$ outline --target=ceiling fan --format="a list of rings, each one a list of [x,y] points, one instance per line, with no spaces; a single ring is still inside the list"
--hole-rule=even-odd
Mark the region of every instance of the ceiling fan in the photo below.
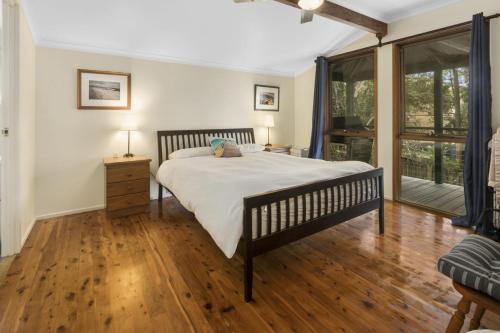
[[[386,23],[339,5],[332,1],[318,0],[273,0],[279,3],[290,6],[301,10],[301,23],[311,22],[314,15],[319,15],[323,17],[349,25],[366,31],[375,34],[379,40],[379,45],[383,36],[387,35],[388,28]],[[234,3],[263,2],[268,0],[233,0]]]
[[[301,10],[301,24],[307,23],[312,21],[313,19],[314,14],[314,10],[318,9],[324,2],[324,0],[299,0],[297,5],[298,5]],[[259,2],[264,2],[267,0],[232,0],[236,3]]]

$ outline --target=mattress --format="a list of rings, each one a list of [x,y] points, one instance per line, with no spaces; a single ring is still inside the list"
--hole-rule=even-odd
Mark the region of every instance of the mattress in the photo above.
[[[234,254],[243,230],[243,198],[272,191],[319,181],[341,177],[371,170],[374,168],[366,163],[356,161],[334,162],[301,158],[283,154],[277,154],[266,152],[257,152],[234,158],[215,158],[213,155],[163,161],[156,175],[157,181],[174,193],[176,197],[187,210],[193,213],[197,219],[208,232],[225,255],[230,259]],[[271,232],[277,231],[276,217],[278,208],[273,204],[271,217],[272,221]],[[314,206],[318,207],[317,200],[322,200],[322,207],[332,209],[330,202],[325,206],[326,199],[324,192],[321,196],[315,195],[314,200]],[[262,216],[263,231],[267,233],[267,212]],[[296,223],[301,223],[302,209],[300,198],[297,206],[299,219]],[[310,210],[308,197],[306,197],[306,213]],[[256,218],[253,218],[253,230],[256,230]],[[366,194],[366,189],[358,188],[359,192]],[[295,209],[292,202],[290,208],[292,213]],[[283,204],[281,213],[283,217],[285,207]],[[335,204],[334,210],[339,210]],[[317,209],[313,214],[318,214]]]

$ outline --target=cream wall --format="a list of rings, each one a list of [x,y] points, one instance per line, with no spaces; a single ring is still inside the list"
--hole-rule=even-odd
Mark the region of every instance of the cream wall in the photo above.
[[[313,67],[295,78],[295,87],[294,94],[295,108],[294,121],[295,125],[294,130],[295,135],[294,144],[297,146],[309,147],[311,135],[312,123],[312,113],[314,93],[315,75],[315,68]]]
[[[140,154],[146,154],[152,157],[153,171],[157,168],[157,155],[156,130],[208,128],[255,127],[257,142],[264,143],[267,138],[265,129],[259,128],[265,114],[274,114],[276,128],[271,131],[271,142],[292,143],[294,139],[294,78],[270,76],[204,67],[134,59],[122,57],[46,48],[38,48],[36,59],[36,105],[37,109],[36,134],[36,216],[45,217],[70,212],[104,207],[104,169],[101,158],[117,153],[122,154],[126,151],[126,138],[123,132],[117,131],[124,117],[131,113],[136,115],[141,130],[132,137],[132,152]],[[76,105],[76,68],[132,72],[132,111],[105,111],[77,110]],[[281,86],[280,112],[253,111],[254,87],[256,83]],[[156,187],[153,182],[152,194],[156,194]]]
[[[20,227],[21,245],[25,241],[27,237],[35,219],[35,106],[35,75],[36,49],[32,35],[25,16],[21,8],[19,16],[19,112],[16,121],[16,126],[13,130],[17,132],[13,134],[17,139],[19,149],[17,153],[17,160],[16,165],[18,168],[15,172],[15,177],[17,177],[18,191],[16,194],[16,209],[15,218]]]
[[[471,20],[473,14],[483,12],[485,16],[500,12],[500,1],[484,0],[464,0],[433,11],[418,15],[389,24],[388,34],[383,41],[388,41],[425,32]],[[392,45],[388,45],[378,49],[378,114],[379,118],[378,125],[378,157],[379,165],[385,169],[385,193],[387,198],[392,198],[392,141],[393,137],[392,122]],[[304,120],[312,117],[312,110],[314,83],[314,67],[296,77],[296,82],[309,82],[309,86],[301,84],[301,94],[295,96],[295,143],[301,145],[308,144],[307,138],[309,137],[311,128]],[[491,65],[492,69],[493,123],[495,128],[500,126],[500,19],[491,20]],[[378,42],[373,35],[369,34],[336,53],[343,53],[374,45]]]

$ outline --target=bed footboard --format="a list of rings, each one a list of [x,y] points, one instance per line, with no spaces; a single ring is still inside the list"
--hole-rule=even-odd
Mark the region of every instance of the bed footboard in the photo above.
[[[344,177],[307,184],[244,198],[244,228],[243,232],[244,244],[244,293],[246,302],[252,300],[253,258],[266,252],[323,230],[374,210],[379,209],[379,233],[384,234],[384,208],[383,169],[381,168]]]

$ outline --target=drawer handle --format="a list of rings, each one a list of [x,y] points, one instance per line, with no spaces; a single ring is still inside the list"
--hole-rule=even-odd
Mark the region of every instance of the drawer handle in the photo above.
[[[127,177],[132,177],[132,174],[127,174]]]

